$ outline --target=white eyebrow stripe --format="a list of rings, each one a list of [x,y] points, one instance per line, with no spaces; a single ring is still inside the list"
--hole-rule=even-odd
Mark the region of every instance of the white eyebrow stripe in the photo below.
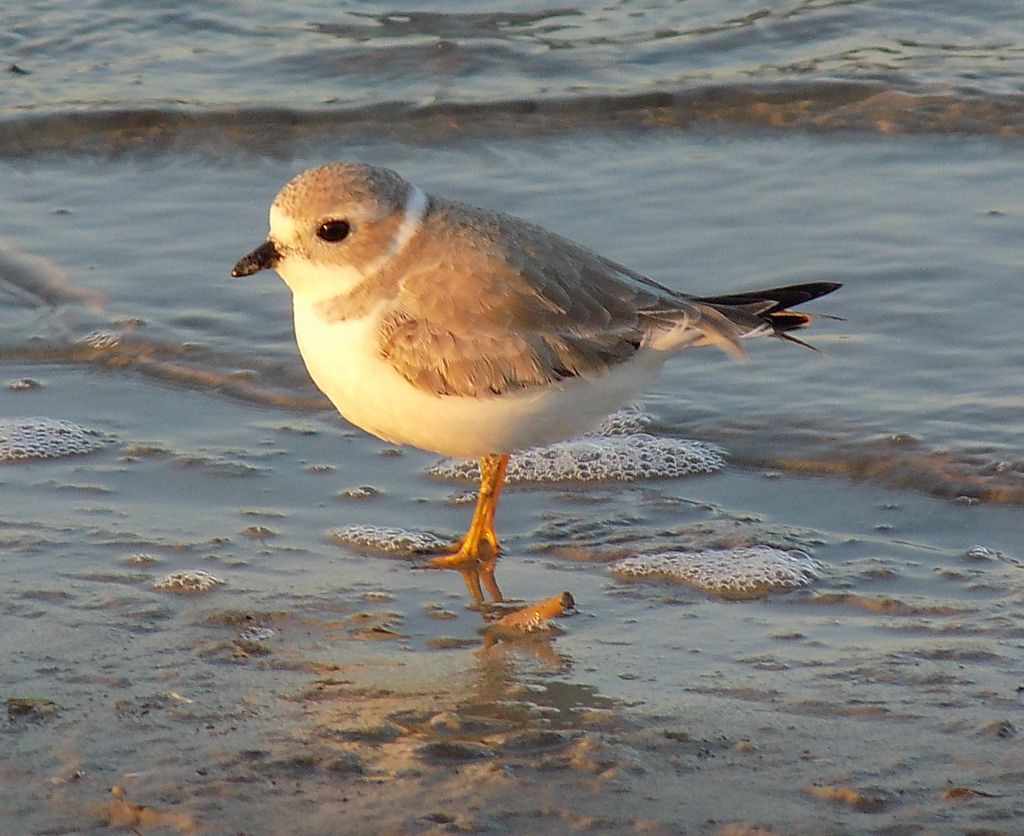
[[[417,186],[410,184],[409,192],[406,200],[403,219],[387,252],[366,267],[364,271],[365,278],[370,278],[376,275],[388,264],[402,253],[421,228],[429,206],[429,197]]]

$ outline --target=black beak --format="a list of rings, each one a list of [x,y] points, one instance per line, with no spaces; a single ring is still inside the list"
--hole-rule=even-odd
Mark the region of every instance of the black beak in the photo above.
[[[280,254],[272,240],[268,240],[238,261],[231,272],[232,277],[238,278],[252,275],[263,269],[274,269],[280,260]]]

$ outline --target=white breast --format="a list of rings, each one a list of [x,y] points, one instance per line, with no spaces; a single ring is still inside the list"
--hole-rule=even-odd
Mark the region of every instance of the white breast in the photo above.
[[[667,354],[642,350],[636,358],[596,380],[570,380],[557,385],[480,398],[440,396],[415,388],[380,356],[377,349],[377,311],[359,320],[327,321],[310,304],[297,297],[293,305],[297,343],[311,378],[349,422],[382,439],[452,456],[471,457],[510,452],[578,435],[596,425],[607,414],[635,396],[653,379]]]

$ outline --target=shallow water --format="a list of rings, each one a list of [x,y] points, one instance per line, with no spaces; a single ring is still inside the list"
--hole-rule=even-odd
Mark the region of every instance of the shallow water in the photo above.
[[[1020,817],[1024,458],[1024,355],[1018,325],[1023,221],[1019,165],[1024,37],[1017,16],[984,5],[863,3],[743,4],[629,2],[591,11],[526,6],[507,14],[205,4],[192,11],[60,4],[11,9],[0,47],[8,69],[0,109],[0,186],[6,202],[0,245],[0,383],[0,416],[67,419],[103,435],[97,453],[0,467],[0,697],[53,701],[12,715],[0,733],[0,831],[53,833],[123,827],[133,816],[167,832],[417,832],[434,830],[715,832],[758,825],[785,833],[988,829],[1012,834]],[[746,365],[704,351],[674,360],[643,400],[657,438],[697,438],[727,451],[724,470],[682,479],[510,486],[501,507],[503,589],[524,602],[571,589],[581,611],[545,636],[493,642],[453,574],[421,571],[422,557],[353,550],[330,535],[344,524],[390,525],[455,537],[467,522],[466,483],[430,477],[433,455],[389,447],[345,425],[307,380],[293,343],[286,288],[270,274],[232,282],[229,267],[266,235],[266,208],[280,184],[304,167],[340,157],[393,166],[425,189],[528,217],[672,286],[700,294],[825,279],[846,285],[812,309],[836,315],[807,334],[819,354],[774,341],[753,345]],[[803,590],[733,603],[674,584],[617,580],[607,567],[629,553],[750,547],[801,550],[824,565],[823,578]],[[152,588],[167,573],[203,568],[226,582],[203,594],[177,594]]]

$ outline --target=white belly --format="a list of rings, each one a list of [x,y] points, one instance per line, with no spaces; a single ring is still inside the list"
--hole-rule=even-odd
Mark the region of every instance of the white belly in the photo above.
[[[414,387],[379,356],[377,349],[375,313],[356,321],[325,322],[308,304],[296,299],[294,308],[295,330],[299,348],[312,379],[349,422],[382,439],[451,456],[470,457],[505,453],[572,437],[592,428],[606,415],[638,394],[656,375],[667,353],[640,351],[638,357],[597,379],[571,379],[558,385],[478,398],[436,395]]]

